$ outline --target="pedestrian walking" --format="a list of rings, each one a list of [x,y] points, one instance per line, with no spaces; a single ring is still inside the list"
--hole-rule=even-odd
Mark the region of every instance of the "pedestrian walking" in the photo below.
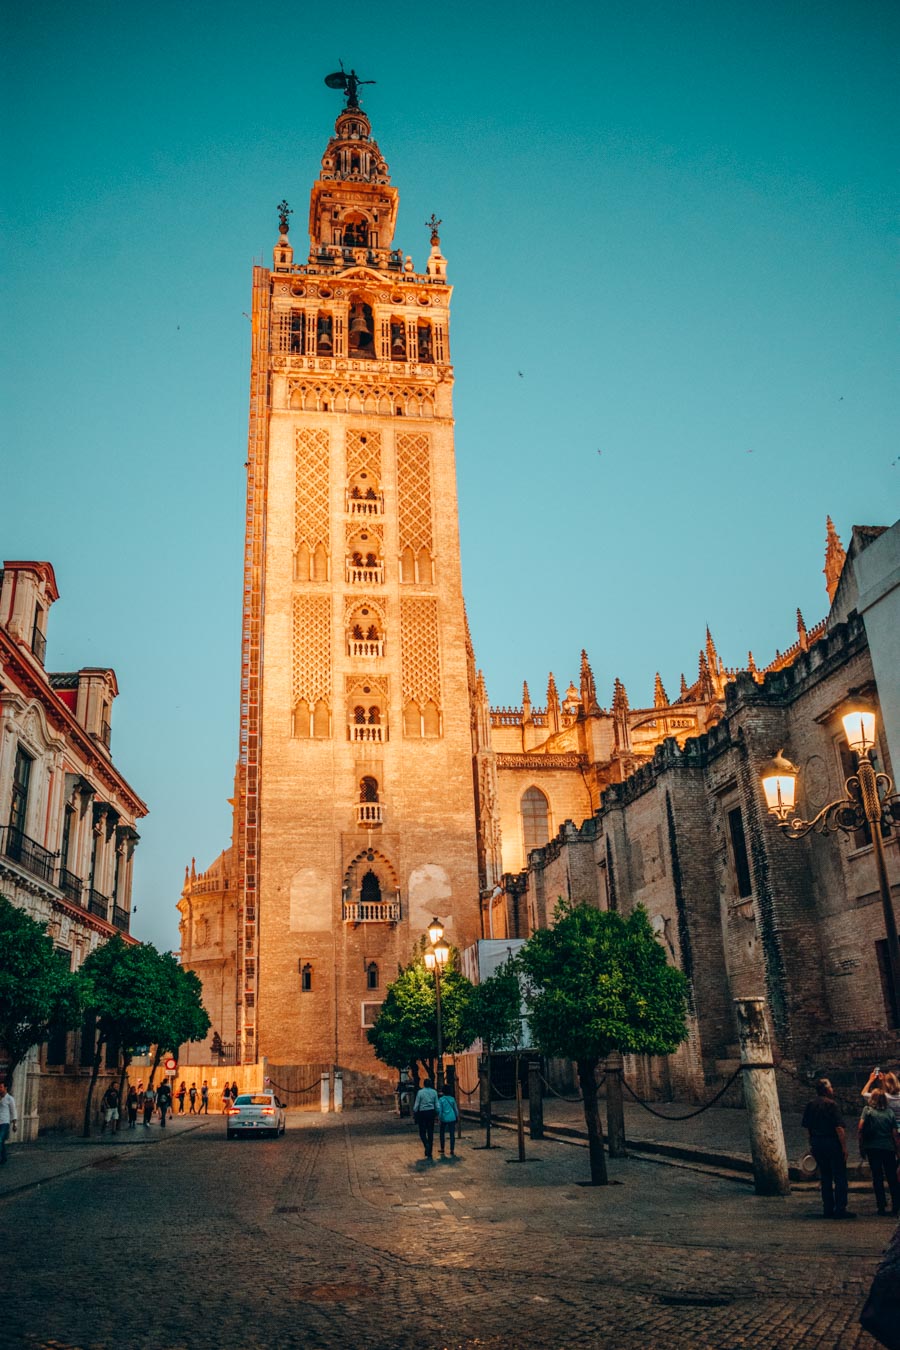
[[[133,1085],[130,1085],[128,1091],[125,1104],[128,1117],[128,1126],[130,1130],[136,1128],[136,1124],[139,1105],[139,1096],[137,1091]]]
[[[227,1114],[231,1104],[231,1087],[227,1080],[222,1093],[222,1110],[224,1114]]]
[[[425,1159],[431,1159],[433,1155],[433,1146],[435,1122],[438,1108],[438,1095],[434,1088],[433,1079],[427,1078],[423,1087],[417,1093],[413,1108],[413,1117],[418,1126],[421,1141],[423,1145]]]
[[[168,1082],[164,1081],[160,1086],[157,1093],[157,1107],[159,1111],[161,1127],[166,1128],[166,1117],[172,1106],[172,1099],[171,1088]]]
[[[187,1091],[186,1083],[182,1081],[179,1086],[176,1096],[178,1103],[178,1108],[179,1114],[184,1114],[184,1104]]]
[[[900,1134],[894,1114],[888,1105],[885,1092],[878,1089],[872,1091],[858,1123],[858,1137],[860,1156],[869,1162],[878,1215],[883,1215],[887,1213],[885,1186],[886,1181],[891,1194],[892,1214],[896,1217],[900,1212],[900,1184],[897,1173],[900,1156]]]
[[[101,1128],[101,1133],[105,1133],[108,1125],[112,1125],[114,1131],[119,1118],[119,1093],[115,1084],[110,1084],[102,1099],[102,1105],[104,1112],[104,1117]]]
[[[843,1120],[829,1078],[820,1078],[815,1083],[816,1097],[806,1105],[801,1122],[809,1137],[810,1148],[819,1170],[824,1217],[838,1219],[856,1218],[847,1208],[848,1189],[846,1133]]]
[[[0,1165],[7,1163],[7,1153],[6,1142],[11,1130],[17,1133],[17,1113],[15,1100],[8,1090],[5,1082],[0,1081]]]
[[[143,1093],[143,1121],[144,1127],[149,1128],[156,1104],[156,1100],[157,1094],[150,1083]]]
[[[189,1091],[189,1099],[190,1103],[189,1110],[189,1114],[196,1114],[197,1089],[196,1084],[192,1082]]]
[[[439,1146],[441,1155],[445,1156],[445,1136],[449,1133],[450,1156],[455,1156],[455,1138],[457,1125],[460,1115],[457,1103],[451,1092],[445,1087],[438,1097]]]
[[[889,1350],[900,1350],[900,1275],[900,1225],[898,1225],[877,1269],[865,1304],[860,1315],[860,1323],[867,1332]]]
[[[207,1080],[203,1080],[200,1091],[200,1103],[199,1112],[208,1116],[209,1093],[209,1089]]]
[[[239,1094],[238,1085],[236,1081],[233,1081],[231,1087],[231,1093],[232,1101],[236,1100],[236,1099]]]

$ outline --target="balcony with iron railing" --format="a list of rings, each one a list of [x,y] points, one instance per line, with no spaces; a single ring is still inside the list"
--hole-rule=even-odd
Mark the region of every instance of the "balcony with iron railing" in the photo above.
[[[371,743],[382,743],[387,740],[386,727],[379,725],[349,723],[349,739],[354,742]]]
[[[84,884],[82,879],[64,867],[60,867],[59,874],[58,887],[68,901],[80,907],[83,905],[83,894]]]
[[[91,886],[89,892],[88,909],[90,913],[108,922],[110,902],[109,898],[101,893]]]
[[[56,856],[14,826],[8,825],[0,829],[0,851],[7,858],[43,881],[52,884]]]
[[[112,925],[122,932],[128,932],[129,928],[129,911],[114,903],[112,915]]]
[[[356,923],[381,923],[385,922],[396,923],[400,918],[400,900],[374,902],[366,901],[348,901],[344,900],[342,908],[342,913],[344,922]]]
[[[383,584],[384,578],[384,567],[382,563],[360,566],[348,562],[346,572],[348,584],[377,585]]]
[[[383,807],[381,802],[361,802],[356,804],[357,825],[369,828],[383,825]]]
[[[347,512],[352,515],[363,516],[380,516],[384,514],[384,503],[383,494],[379,492],[369,496],[354,496],[348,492],[347,499]]]
[[[32,634],[31,645],[32,652],[38,661],[43,665],[45,661],[46,653],[46,637],[35,623]]]
[[[348,653],[351,657],[374,658],[379,658],[383,656],[384,643],[382,639],[359,639],[351,638],[348,642]]]

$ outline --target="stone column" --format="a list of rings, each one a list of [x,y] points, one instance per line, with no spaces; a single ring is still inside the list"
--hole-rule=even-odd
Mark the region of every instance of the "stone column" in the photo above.
[[[330,1108],[330,1075],[327,1071],[321,1074],[320,1099],[320,1109],[321,1113],[328,1113]]]
[[[343,1075],[342,1071],[336,1069],[334,1073],[334,1111],[340,1114],[343,1110]]]
[[[528,1064],[529,1127],[530,1137],[535,1140],[544,1138],[542,1086],[540,1061],[530,1060]]]
[[[605,1064],[606,1078],[607,1124],[607,1139],[609,1156],[619,1158],[627,1156],[624,1117],[622,1084],[623,1062],[622,1055],[617,1051],[607,1056]]]
[[[764,1011],[764,1000],[761,996],[734,1000],[738,1029],[745,1105],[747,1110],[756,1194],[762,1195],[786,1195],[790,1193],[788,1167],[773,1060]]]

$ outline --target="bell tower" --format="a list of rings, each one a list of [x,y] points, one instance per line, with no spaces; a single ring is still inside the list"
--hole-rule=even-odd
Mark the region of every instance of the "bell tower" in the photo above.
[[[358,99],[358,78],[342,73],[325,81],[347,93],[310,196],[308,259],[295,263],[287,202],[282,202],[272,268],[254,267],[250,415],[242,644],[241,735],[236,806],[238,882],[238,1021],[243,1059],[345,1069],[345,1093],[368,1075],[387,1078],[365,1035],[386,990],[435,913],[443,920],[450,940],[461,947],[481,936],[464,609],[460,573],[449,348],[450,296],[436,219],[432,216],[430,254],[423,272],[394,245],[399,196]]]

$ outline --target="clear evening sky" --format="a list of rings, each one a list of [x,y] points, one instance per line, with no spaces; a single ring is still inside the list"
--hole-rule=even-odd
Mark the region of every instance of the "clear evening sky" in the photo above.
[[[7,6],[4,21],[7,272],[2,557],[51,560],[63,595],[50,617],[48,667],[114,666],[121,690],[112,722],[115,762],[150,806],[136,860],[134,933],[165,947],[177,945],[175,902],[192,853],[204,868],[228,842],[236,749],[251,262],[271,260],[281,196],[292,203],[294,248],[305,255],[308,193],[342,100],[322,82],[341,60],[377,83],[361,95],[401,196],[398,244],[424,267],[434,210],[455,289],[451,330],[464,584],[475,649],[494,704],[519,702],[523,678],[541,704],[550,668],[563,689],[587,647],[603,704],[620,676],[634,706],[650,702],[656,670],[674,698],[682,669],[691,681],[708,621],[726,665],[767,660],[794,640],[797,605],[810,625],[824,615],[824,522],[830,512],[846,545],[852,524],[892,523],[900,495],[896,307],[890,263],[896,224],[898,6],[885,0],[699,0],[681,3],[307,4],[50,2]]]

